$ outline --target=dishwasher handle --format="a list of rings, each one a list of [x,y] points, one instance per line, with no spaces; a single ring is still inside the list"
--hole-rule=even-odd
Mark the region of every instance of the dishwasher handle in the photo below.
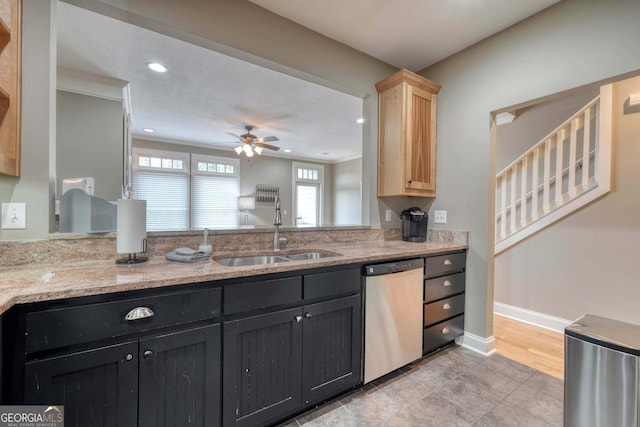
[[[365,266],[365,276],[373,276],[391,274],[412,270],[422,268],[424,267],[424,258],[419,258],[417,259],[401,260],[388,263],[369,265]]]

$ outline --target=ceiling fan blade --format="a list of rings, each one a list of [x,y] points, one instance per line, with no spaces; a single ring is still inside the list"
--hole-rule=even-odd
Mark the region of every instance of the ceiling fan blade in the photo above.
[[[276,137],[274,136],[270,136],[268,137],[261,137],[256,139],[258,143],[259,142],[261,143],[268,142],[276,141],[280,140]]]
[[[280,147],[275,146],[267,144],[260,142],[256,142],[255,145],[260,147],[275,151],[281,150],[280,149]]]
[[[241,136],[239,136],[235,134],[229,132],[225,132],[228,134],[232,136],[233,136],[239,140],[239,142],[247,143],[246,142],[246,140]]]

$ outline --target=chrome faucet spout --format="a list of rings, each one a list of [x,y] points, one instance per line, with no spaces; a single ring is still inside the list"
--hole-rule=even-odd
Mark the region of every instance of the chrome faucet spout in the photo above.
[[[288,240],[286,237],[280,237],[279,228],[282,224],[280,205],[280,200],[278,196],[276,196],[275,204],[274,227],[274,231],[273,250],[276,251],[280,250],[280,243],[286,244]]]

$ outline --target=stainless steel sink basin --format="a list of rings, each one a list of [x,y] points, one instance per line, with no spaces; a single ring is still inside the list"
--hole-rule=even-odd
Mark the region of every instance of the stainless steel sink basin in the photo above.
[[[309,252],[307,253],[303,253],[286,255],[286,259],[287,258],[293,261],[300,260],[311,260],[324,258],[329,257],[336,256],[336,254],[324,252]]]
[[[269,255],[252,256],[232,257],[220,259],[214,260],[221,265],[235,267],[268,264],[283,262],[306,260],[314,260],[329,257],[338,256],[338,254],[327,252],[313,251],[315,252],[310,252],[291,254]]]
[[[225,266],[248,266],[255,265],[268,264],[282,262],[289,262],[289,259],[281,256],[247,256],[245,257],[235,257],[220,259],[216,259],[216,263],[217,262]]]

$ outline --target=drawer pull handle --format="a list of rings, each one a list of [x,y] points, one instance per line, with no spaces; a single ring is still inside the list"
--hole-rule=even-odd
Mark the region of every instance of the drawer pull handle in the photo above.
[[[129,321],[133,321],[141,319],[153,317],[155,314],[153,310],[147,307],[137,307],[126,313],[125,320]]]
[[[449,287],[452,286],[452,282],[449,280],[445,280],[442,285],[445,287]]]
[[[451,260],[449,259],[445,259],[443,263],[445,266],[449,266],[453,264]]]
[[[449,303],[445,303],[442,307],[444,310],[448,310],[451,309],[451,305]]]
[[[302,322],[303,318],[304,317],[300,315],[296,315],[298,316],[295,316],[295,321],[299,323]]]
[[[446,328],[446,327],[442,329],[441,333],[444,334],[448,334],[450,332],[449,328]]]

